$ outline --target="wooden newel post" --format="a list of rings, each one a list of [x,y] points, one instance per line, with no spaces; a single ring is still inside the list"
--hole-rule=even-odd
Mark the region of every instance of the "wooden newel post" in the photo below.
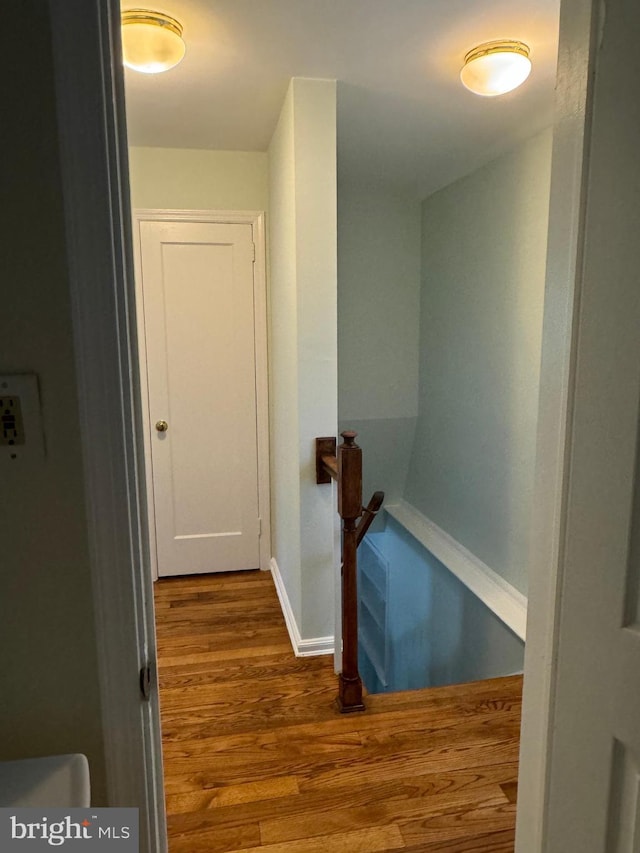
[[[339,693],[337,699],[338,709],[343,713],[365,710],[362,695],[362,683],[358,669],[358,608],[357,585],[357,522],[362,513],[362,451],[355,441],[357,433],[353,431],[346,431],[340,434],[345,441],[338,447],[338,510],[342,520],[342,638],[343,642],[342,669],[339,678]]]

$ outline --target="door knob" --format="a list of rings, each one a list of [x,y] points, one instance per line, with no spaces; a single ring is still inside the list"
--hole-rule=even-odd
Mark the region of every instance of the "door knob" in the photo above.
[[[168,423],[164,420],[160,420],[156,422],[155,427],[158,432],[166,432],[168,429]]]

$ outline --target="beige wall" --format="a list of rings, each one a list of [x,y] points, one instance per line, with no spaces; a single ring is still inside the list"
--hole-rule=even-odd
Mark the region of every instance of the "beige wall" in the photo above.
[[[171,209],[252,210],[266,211],[268,205],[268,158],[265,152],[218,151],[143,147],[133,147],[129,149],[132,208]]]
[[[102,803],[105,791],[94,627],[86,531],[76,388],[53,97],[46,0],[26,0],[17,5],[12,14],[13,37],[6,44],[5,60],[12,69],[10,85],[4,88],[4,111],[17,119],[5,122],[2,137],[4,222],[2,230],[2,275],[0,279],[5,309],[0,348],[0,372],[35,372],[39,375],[47,453],[44,461],[2,462],[0,516],[0,759],[80,751],[89,757],[95,805]],[[37,63],[25,62],[25,56],[39,57]]]

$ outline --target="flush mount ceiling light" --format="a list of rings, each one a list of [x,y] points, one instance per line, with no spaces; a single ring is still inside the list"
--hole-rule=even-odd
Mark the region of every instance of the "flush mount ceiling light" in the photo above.
[[[159,73],[170,69],[178,64],[184,56],[186,48],[182,37],[183,27],[177,20],[163,13],[142,9],[130,9],[122,12],[122,44],[124,65],[134,70],[145,73]]]
[[[529,47],[520,41],[503,40],[484,43],[474,48],[466,54],[463,67],[460,73],[462,83],[470,91],[481,96],[492,97],[511,91],[524,83],[531,71],[531,62],[529,58]]]

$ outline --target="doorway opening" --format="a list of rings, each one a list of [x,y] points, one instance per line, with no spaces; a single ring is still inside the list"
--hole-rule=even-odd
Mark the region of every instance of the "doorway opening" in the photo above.
[[[557,4],[519,9],[530,28],[548,28],[529,102],[510,95],[488,118],[470,94],[435,88],[436,72],[422,104],[403,57],[426,49],[422,7],[341,9],[319,21],[316,10],[277,0],[272,3],[201,3],[183,36],[194,39],[183,64],[169,73],[161,109],[156,94],[165,78],[150,79],[126,72],[132,206],[176,217],[180,211],[257,210],[266,214],[270,262],[270,448],[272,544],[268,558],[296,653],[329,652],[339,645],[334,627],[335,521],[334,506],[313,492],[311,436],[355,428],[365,452],[365,494],[380,488],[387,493],[386,512],[366,542],[361,574],[361,667],[370,693],[441,686],[511,675],[522,671],[546,240]],[[150,410],[146,438],[153,471],[151,442],[163,447],[174,421]],[[446,57],[462,34],[458,21],[442,12],[429,23],[440,27]],[[197,81],[212,44],[218,45],[216,72],[206,76],[207,108]],[[293,20],[296,31],[286,73],[280,65],[283,35]],[[274,85],[256,81],[254,63],[265,73],[267,55],[273,64]],[[385,47],[386,85],[381,84],[378,40],[384,32]],[[246,77],[230,72],[240,43]],[[182,563],[165,574],[187,575],[203,571]],[[318,167],[319,157],[333,158],[333,172]],[[321,538],[321,557],[311,571],[312,554]],[[361,30],[364,18],[376,18],[376,30]],[[168,492],[153,481],[153,502]],[[183,117],[162,125],[159,114]],[[320,25],[326,40],[314,52]],[[259,109],[239,109],[244,97]],[[353,35],[345,51],[345,32]]]
[[[634,55],[625,50],[633,32],[621,7],[609,10],[605,31],[593,5],[570,0],[564,5],[557,132],[554,141],[554,174],[541,393],[536,515],[536,571],[532,573],[531,614],[527,667],[526,736],[522,744],[522,787],[528,791],[524,810],[518,807],[521,844],[537,849],[575,842],[575,827],[597,839],[607,810],[594,778],[620,793],[618,781],[630,778],[625,765],[620,776],[602,773],[601,751],[582,749],[582,743],[612,735],[602,724],[612,720],[592,706],[591,652],[600,639],[582,612],[585,569],[605,583],[602,596],[590,596],[599,616],[609,618],[604,604],[613,601],[611,577],[602,571],[597,536],[615,544],[617,574],[628,571],[623,543],[628,544],[630,457],[636,456],[636,433],[618,453],[619,432],[607,429],[614,423],[630,423],[619,401],[637,410],[637,394],[620,394],[621,384],[609,381],[628,360],[637,366],[636,284],[627,250],[635,248],[632,232],[637,195],[628,176],[634,172],[633,134],[626,134],[637,98],[629,83]],[[122,119],[121,74],[114,61],[118,54],[119,9],[109,0],[95,4],[51,0],[51,13],[70,286],[87,504],[87,532],[90,545],[103,732],[109,789],[114,799],[141,804],[142,849],[164,849],[156,773],[158,756],[155,690],[146,701],[130,684],[147,685],[143,663],[153,657],[153,637],[147,633],[149,585],[140,510],[138,422],[135,407],[135,356],[130,319],[126,155]],[[560,640],[561,662],[564,645],[581,648],[580,669],[558,665],[555,655]],[[605,508],[593,506],[593,493],[601,494],[603,482],[612,487],[615,501]],[[626,251],[616,256],[616,275],[611,276],[607,249],[621,241]],[[609,327],[625,333],[613,348],[600,334]],[[574,791],[576,761],[585,765],[579,798]],[[548,823],[550,783],[556,794],[554,822]],[[575,736],[574,722],[591,729],[587,739]],[[614,281],[624,299],[611,299],[610,281]],[[610,704],[611,693],[598,684],[599,698]],[[632,808],[617,810],[629,825]],[[562,717],[564,732],[556,740],[558,718]],[[566,822],[567,801],[572,805],[573,821]],[[561,685],[564,699],[553,692]]]

